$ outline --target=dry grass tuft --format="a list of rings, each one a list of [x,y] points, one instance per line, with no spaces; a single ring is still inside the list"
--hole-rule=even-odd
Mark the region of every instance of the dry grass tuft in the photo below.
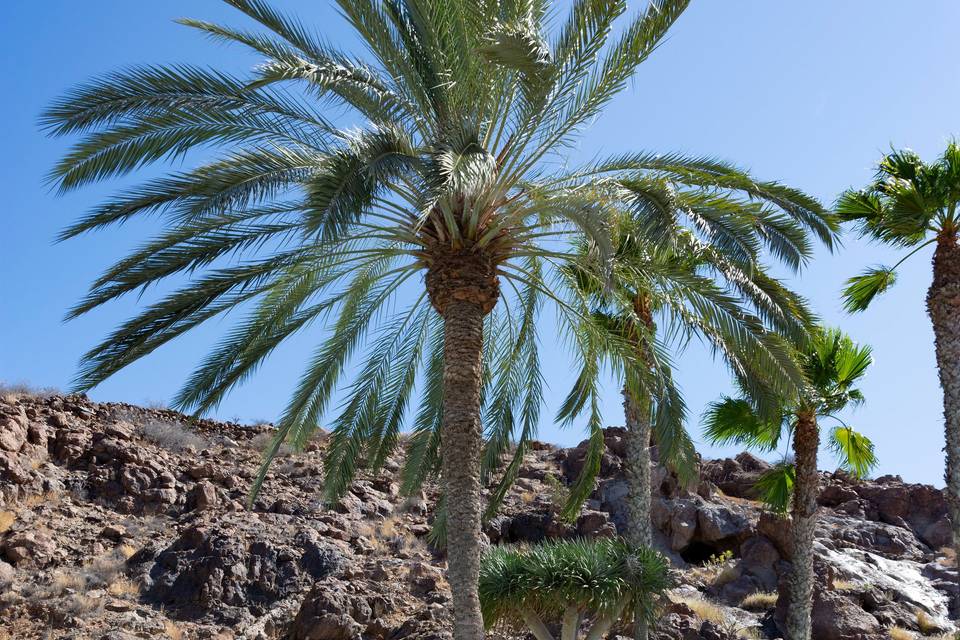
[[[723,610],[717,605],[705,599],[697,597],[681,597],[674,600],[683,604],[690,608],[699,619],[711,622],[719,626],[723,626],[727,624],[727,617]]]
[[[58,597],[69,591],[80,593],[84,593],[87,589],[87,582],[84,576],[78,573],[70,573],[62,571],[57,571],[52,577],[48,593],[50,597]]]
[[[164,634],[171,640],[183,640],[185,637],[183,631],[173,622],[169,620],[165,620],[163,624],[164,626]]]
[[[25,382],[11,383],[6,383],[0,382],[0,397],[8,402],[12,402],[22,397],[27,397],[41,399],[48,398],[57,395],[62,395],[61,391],[54,387],[36,387]]]
[[[915,636],[912,632],[906,629],[901,627],[896,626],[889,629],[889,635],[891,640],[914,640]]]
[[[839,579],[834,581],[834,591],[854,591],[859,589],[859,585],[851,581]]]
[[[40,494],[31,494],[21,501],[21,504],[27,508],[35,508],[41,505],[48,504],[53,505],[58,504],[61,498],[60,494],[57,492],[48,491]]]
[[[93,597],[78,593],[71,596],[63,602],[61,611],[65,617],[85,617],[99,612],[103,608],[103,603],[102,599]]]
[[[771,609],[775,607],[778,599],[778,594],[775,592],[758,592],[749,595],[744,598],[740,605],[743,609],[758,611],[763,611]]]
[[[11,511],[0,511],[0,534],[4,533],[10,529],[16,520],[16,514]]]
[[[948,566],[957,566],[957,560],[956,549],[952,547],[946,546],[939,549],[937,552],[938,557]]]
[[[922,635],[929,636],[940,631],[940,628],[928,614],[924,611],[918,610],[916,614],[916,624]]]
[[[121,597],[140,595],[140,587],[136,583],[125,577],[120,577],[108,586],[107,591],[111,596],[123,598]]]
[[[201,450],[209,447],[209,443],[206,439],[190,430],[187,426],[181,423],[170,421],[154,421],[145,422],[140,428],[141,436],[166,449],[173,451],[182,451],[189,448]]]
[[[117,547],[116,551],[126,560],[130,558],[137,552],[136,548],[129,544],[122,544]]]

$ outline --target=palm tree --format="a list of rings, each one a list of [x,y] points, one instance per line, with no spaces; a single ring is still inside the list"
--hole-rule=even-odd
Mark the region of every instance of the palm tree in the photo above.
[[[829,441],[842,466],[857,476],[865,476],[876,464],[872,442],[836,417],[836,413],[848,406],[861,404],[864,396],[854,386],[864,374],[871,361],[871,348],[858,345],[837,329],[821,329],[813,332],[810,343],[799,357],[808,385],[800,395],[783,399],[778,417],[761,411],[748,399],[727,397],[710,405],[705,414],[705,432],[708,439],[717,444],[735,443],[774,451],[783,438],[792,439],[793,463],[781,465],[760,481],[766,495],[781,509],[787,509],[787,499],[792,498],[792,528],[793,552],[786,634],[790,640],[810,640],[813,579],[813,539],[816,522],[818,487],[817,457],[820,441],[819,419],[831,417],[840,423],[830,431]]]
[[[261,0],[226,0],[263,28],[252,32],[196,20],[182,21],[215,39],[249,47],[265,60],[243,78],[195,66],[149,66],[113,73],[73,90],[46,110],[41,122],[52,135],[82,135],[50,174],[62,192],[202,151],[206,156],[196,167],[149,180],[108,199],[62,234],[65,239],[152,213],[162,218],[163,231],[100,276],[70,317],[161,282],[179,287],[118,328],[84,357],[75,387],[87,390],[182,333],[232,310],[245,315],[197,369],[174,402],[197,413],[212,409],[288,338],[326,318],[325,333],[281,417],[266,460],[286,441],[302,445],[340,388],[346,390],[327,464],[328,494],[342,490],[362,456],[377,464],[395,446],[421,372],[424,376],[411,456],[426,473],[439,456],[449,521],[448,554],[457,640],[481,638],[483,631],[476,587],[480,553],[481,396],[488,376],[503,402],[487,405],[505,416],[522,404],[524,431],[535,421],[540,399],[537,381],[519,385],[511,367],[522,357],[535,358],[535,320],[542,301],[552,301],[571,326],[585,310],[557,293],[547,284],[564,254],[561,240],[582,232],[608,260],[607,211],[612,204],[646,213],[651,241],[663,241],[674,232],[665,208],[675,182],[740,190],[749,197],[766,197],[828,238],[832,231],[806,197],[778,184],[754,181],[731,166],[703,159],[635,153],[572,169],[552,161],[624,86],[688,5],[688,0],[654,0],[640,13],[615,26],[627,6],[623,0],[578,0],[559,22],[549,18],[548,3],[481,0],[338,0],[336,5],[367,51],[363,58],[338,49]],[[712,239],[730,235],[711,207],[695,211],[701,233]],[[362,358],[356,355],[379,326],[379,336]],[[354,127],[329,120],[331,106]],[[489,458],[508,440],[500,429]],[[390,314],[398,297],[414,301]],[[357,359],[352,385],[343,373]],[[505,336],[520,337],[512,351]]]
[[[874,298],[894,284],[898,266],[931,243],[936,245],[932,261],[933,278],[926,297],[927,312],[934,328],[936,360],[943,391],[946,463],[945,479],[955,547],[960,551],[960,245],[958,241],[960,218],[957,207],[960,202],[960,145],[952,141],[938,160],[927,165],[911,150],[894,151],[881,159],[874,182],[864,190],[846,192],[839,198],[836,209],[841,218],[858,223],[862,234],[910,251],[892,267],[874,267],[849,280],[844,291],[845,307],[850,312],[864,311]],[[954,602],[960,602],[960,583]]]
[[[628,356],[649,370],[657,360],[669,362],[666,347],[657,337],[658,327],[668,341],[700,336],[724,358],[735,378],[757,398],[769,393],[794,394],[804,379],[782,335],[801,342],[813,320],[803,300],[768,275],[759,262],[765,223],[757,215],[764,210],[760,203],[741,200],[729,193],[713,193],[713,204],[722,206],[731,225],[742,228],[741,243],[706,244],[688,231],[678,230],[670,246],[654,246],[644,238],[642,220],[626,212],[617,217],[612,234],[614,254],[610,288],[597,264],[589,265],[590,246],[582,241],[577,251],[578,261],[570,266],[571,279],[595,309],[586,321],[596,326],[595,331],[612,334],[629,345]],[[651,429],[659,446],[660,462],[671,465],[683,479],[689,479],[695,469],[695,450],[679,414],[651,414],[660,406],[638,378],[624,375],[623,393],[627,436],[626,473],[630,490],[627,538],[638,547],[651,546]],[[810,246],[800,220],[782,226],[789,230],[791,241],[780,253],[788,265],[797,266],[810,256]],[[600,368],[594,360],[603,354],[622,375],[631,370],[631,362],[619,362],[616,355],[593,352],[577,386],[593,385]],[[679,188],[674,192],[678,210],[694,208],[703,195],[699,190]],[[561,418],[569,420],[576,412],[576,388],[561,411]],[[647,636],[642,624],[635,632],[638,640]]]
[[[562,621],[561,639],[577,640],[582,622],[590,619],[584,640],[601,640],[618,620],[628,616],[652,621],[657,600],[669,586],[668,563],[663,556],[646,547],[638,548],[621,540],[604,539],[595,541],[568,540],[548,542],[526,548],[494,547],[487,551],[481,563],[479,590],[485,621],[488,627],[500,622],[515,623],[522,622],[538,640],[555,640],[545,623],[553,620]]]

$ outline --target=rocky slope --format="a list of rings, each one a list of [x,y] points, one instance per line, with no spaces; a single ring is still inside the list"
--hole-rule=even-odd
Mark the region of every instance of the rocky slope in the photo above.
[[[318,502],[324,441],[322,433],[301,453],[286,453],[276,462],[252,511],[243,504],[271,427],[190,420],[178,413],[119,404],[97,404],[76,396],[13,394],[0,398],[0,638],[187,638],[320,640],[449,638],[449,591],[443,577],[443,557],[425,543],[435,491],[401,499],[394,477],[401,460],[389,460],[383,475],[361,477],[346,497],[330,509]],[[858,484],[840,474],[824,474],[821,525],[817,535],[819,587],[814,612],[816,640],[873,640],[901,633],[935,637],[954,630],[947,616],[947,594],[956,575],[953,559],[938,551],[950,541],[941,491],[887,477]],[[752,483],[767,465],[744,453],[735,459],[703,462],[699,486],[685,490],[663,468],[654,473],[654,520],[659,544],[675,563],[677,583],[655,632],[657,638],[677,640],[779,637],[784,579],[790,565],[789,523],[764,512],[752,498]],[[597,489],[574,523],[559,520],[555,509],[582,466],[586,445],[571,449],[534,445],[500,514],[485,526],[492,543],[535,541],[553,536],[614,536],[624,520],[623,432],[610,428]],[[493,638],[523,637],[518,630],[496,629]]]

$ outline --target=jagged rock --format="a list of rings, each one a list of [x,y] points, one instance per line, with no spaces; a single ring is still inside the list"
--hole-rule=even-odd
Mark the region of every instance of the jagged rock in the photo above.
[[[334,547],[320,541],[316,533],[308,529],[298,531],[269,522],[240,523],[235,519],[228,523],[223,520],[214,525],[189,526],[170,546],[157,553],[148,572],[151,585],[144,595],[148,601],[179,611],[188,617],[209,614],[224,621],[241,619],[242,609],[261,616],[267,607],[301,589],[309,582],[325,578],[341,569],[345,562],[343,555]],[[141,563],[149,558],[135,556]]]
[[[744,451],[733,459],[707,461],[702,464],[701,471],[701,477],[711,482],[718,487],[727,495],[741,498],[756,499],[759,494],[755,485],[760,476],[771,468],[770,464]]]
[[[325,581],[314,586],[304,600],[292,624],[290,634],[291,640],[361,640],[365,628],[353,616],[359,613],[361,617],[370,618],[369,605],[360,598],[346,593],[343,583],[331,581]]]
[[[57,547],[55,540],[47,533],[40,531],[22,531],[9,536],[3,543],[0,549],[7,560],[14,565],[29,564],[36,566],[43,566],[52,558]]]

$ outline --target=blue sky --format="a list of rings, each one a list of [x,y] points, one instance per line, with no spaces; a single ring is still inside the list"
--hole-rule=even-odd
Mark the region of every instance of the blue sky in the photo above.
[[[945,0],[905,3],[898,0],[695,0],[666,42],[570,153],[574,160],[627,150],[678,151],[719,156],[751,169],[760,178],[784,180],[830,203],[842,189],[869,181],[874,161],[890,146],[909,146],[928,158],[937,154],[952,134],[960,133],[960,43],[954,28],[960,21],[960,2]],[[240,72],[256,60],[173,23],[174,18],[185,16],[244,24],[242,17],[217,0],[172,0],[149,2],[49,0],[9,3],[0,22],[0,46],[6,86],[0,108],[3,148],[0,164],[5,216],[0,269],[4,300],[0,308],[0,380],[67,388],[81,354],[138,307],[131,298],[64,325],[62,316],[103,268],[141,241],[154,226],[144,222],[59,244],[52,242],[57,232],[118,185],[98,186],[57,199],[42,179],[67,143],[42,137],[36,124],[39,111],[63,90],[92,76],[134,63],[192,62]],[[855,339],[874,346],[875,362],[862,386],[868,402],[848,418],[875,441],[881,462],[878,473],[897,473],[909,480],[942,484],[942,425],[940,395],[924,298],[930,279],[929,253],[918,254],[903,267],[898,285],[865,314],[851,317],[843,313],[837,295],[845,279],[865,266],[895,259],[893,252],[847,235],[837,255],[823,254],[791,284],[811,299],[825,322],[842,325]],[[230,325],[224,322],[203,327],[114,376],[90,394],[94,399],[163,402],[170,398],[209,345]],[[278,416],[316,336],[306,334],[280,350],[255,379],[226,400],[216,415],[251,420]],[[691,408],[691,432],[699,434],[698,416],[706,403],[729,390],[724,370],[693,344],[679,360],[679,376]],[[548,421],[570,382],[568,358],[547,338],[542,345],[550,384],[540,439],[571,445],[584,437],[577,426],[561,431]],[[336,14],[324,0],[276,0],[277,6],[294,11],[338,44],[353,43]],[[607,424],[620,424],[620,397],[611,382],[604,408]],[[701,449],[708,457],[723,452],[701,443]],[[833,460],[825,453],[821,466],[830,468]],[[632,12],[643,5],[631,0]]]

